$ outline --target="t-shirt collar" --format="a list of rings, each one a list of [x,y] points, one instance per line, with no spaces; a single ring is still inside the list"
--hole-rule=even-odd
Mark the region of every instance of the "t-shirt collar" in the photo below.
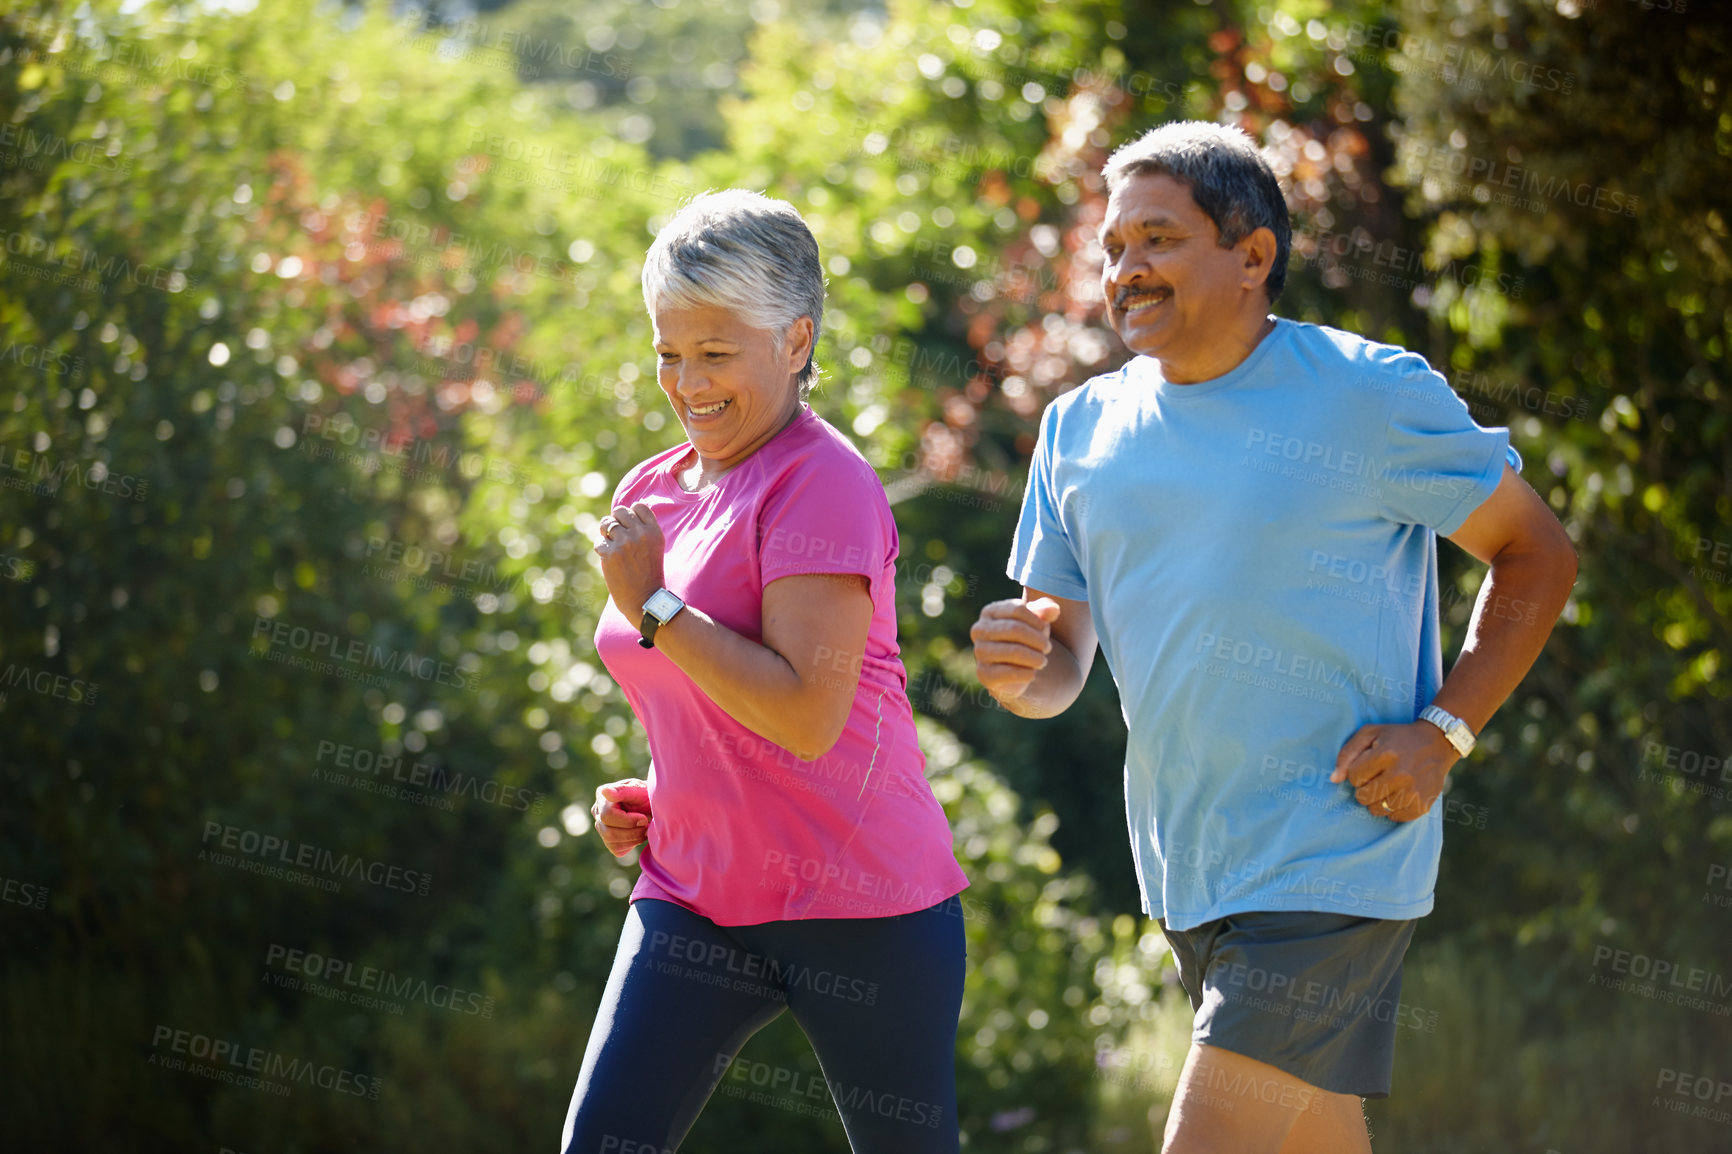
[[[1182,399],[1203,396],[1228,388],[1250,377],[1267,357],[1274,346],[1286,340],[1293,324],[1285,318],[1273,317],[1274,326],[1238,365],[1217,377],[1189,384],[1177,384],[1166,380],[1162,374],[1159,362],[1153,357],[1138,355],[1127,365],[1127,377],[1140,385],[1153,385],[1161,399]]]

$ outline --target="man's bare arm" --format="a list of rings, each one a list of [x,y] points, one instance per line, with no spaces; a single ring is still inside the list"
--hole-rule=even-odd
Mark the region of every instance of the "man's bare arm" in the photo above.
[[[1567,601],[1576,576],[1577,558],[1570,540],[1548,506],[1507,464],[1499,486],[1449,539],[1491,567],[1477,600],[1463,649],[1433,702],[1479,732],[1531,668]],[[1366,725],[1353,734],[1340,751],[1331,781],[1350,780],[1361,804],[1396,821],[1413,820],[1427,812],[1442,791],[1447,773],[1459,757],[1438,728],[1425,720],[1406,724]]]
[[[1433,703],[1460,718],[1478,733],[1526,675],[1543,648],[1573,589],[1578,563],[1572,543],[1550,508],[1508,464],[1498,487],[1449,539],[1490,568],[1480,590],[1461,651]]]

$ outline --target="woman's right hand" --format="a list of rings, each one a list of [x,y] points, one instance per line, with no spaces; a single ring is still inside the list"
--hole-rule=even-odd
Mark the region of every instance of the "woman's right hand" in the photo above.
[[[616,857],[622,856],[647,840],[647,828],[652,818],[647,783],[641,779],[629,778],[601,785],[596,792],[596,800],[591,810],[597,831],[607,849]]]

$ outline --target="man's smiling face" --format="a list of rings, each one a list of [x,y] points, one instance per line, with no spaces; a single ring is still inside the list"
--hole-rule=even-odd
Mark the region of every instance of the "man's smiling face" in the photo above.
[[[1100,235],[1105,258],[1102,280],[1110,323],[1130,350],[1179,366],[1207,358],[1211,343],[1219,339],[1221,327],[1242,308],[1246,270],[1245,245],[1249,238],[1230,248],[1221,248],[1217,226],[1197,205],[1188,187],[1164,173],[1129,176],[1110,196]]]

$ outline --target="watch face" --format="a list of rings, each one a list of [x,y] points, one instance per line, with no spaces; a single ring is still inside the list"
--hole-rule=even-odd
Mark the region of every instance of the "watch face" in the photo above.
[[[664,624],[683,604],[679,598],[666,589],[658,589],[646,602],[644,608]]]
[[[1421,714],[1422,719],[1430,721],[1439,728],[1450,743],[1460,755],[1465,756],[1471,751],[1475,742],[1474,735],[1466,723],[1435,706],[1428,706]]]

